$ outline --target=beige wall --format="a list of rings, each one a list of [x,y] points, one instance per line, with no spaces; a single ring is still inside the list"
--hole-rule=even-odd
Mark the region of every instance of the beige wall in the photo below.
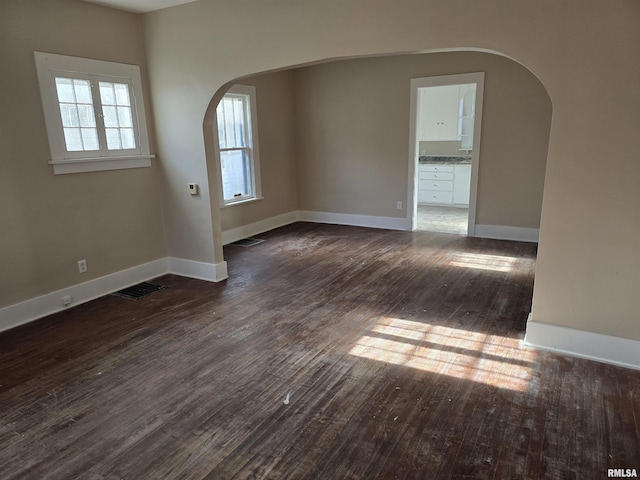
[[[144,74],[144,52],[139,18],[133,15],[76,1],[28,0],[13,0],[0,2],[0,54],[3,64],[0,86],[3,98],[0,114],[0,307],[5,306],[165,256],[166,252],[155,167],[151,168],[54,176],[48,161],[50,157],[34,61],[34,50],[142,65]],[[79,275],[76,261],[87,259],[89,272]]]
[[[223,231],[235,228],[298,209],[297,188],[297,174],[294,131],[295,130],[293,88],[293,71],[287,71],[278,73],[256,76],[242,80],[238,83],[256,86],[257,129],[258,129],[262,192],[263,200],[226,207],[221,210],[221,222]]]
[[[481,71],[485,73],[485,85],[476,224],[539,228],[545,170],[551,120],[551,102],[543,86],[529,71],[512,60],[496,55],[474,52],[381,57],[334,62],[296,70],[296,121],[300,177],[299,192],[301,210],[406,218],[406,209],[398,210],[395,203],[407,199],[409,140],[409,98],[411,78]]]
[[[244,0],[203,0],[143,16],[161,159],[178,174],[164,192],[168,199],[175,198],[178,185],[193,174],[210,175],[208,165],[215,165],[202,124],[210,100],[224,84],[245,75],[332,59],[396,53],[478,49],[498,52],[525,65],[542,81],[553,103],[553,113],[542,212],[541,231],[532,316],[536,321],[640,340],[635,297],[640,278],[640,255],[636,246],[640,231],[640,190],[636,186],[640,175],[636,139],[640,123],[640,96],[636,95],[640,77],[640,4],[635,0],[594,0],[538,1],[523,0],[470,2],[463,0],[399,0],[394,2],[351,0],[319,2]],[[167,221],[170,252],[189,251],[190,258],[205,257],[221,261],[220,214],[209,204],[186,208],[175,202]],[[202,228],[198,220],[208,218],[210,227]],[[213,243],[206,237],[213,230]]]
[[[71,0],[11,0],[0,3],[0,57],[5,65],[0,86],[5,95],[0,121],[0,305],[6,305],[166,255],[211,262],[221,261],[221,215],[217,207],[217,186],[210,131],[210,100],[226,83],[251,74],[341,58],[449,50],[494,51],[519,61],[539,78],[552,99],[553,113],[547,163],[532,317],[535,321],[640,340],[635,297],[640,279],[640,257],[637,246],[640,235],[640,169],[636,141],[640,123],[640,54],[640,3],[634,0],[501,1],[470,2],[463,0],[302,2],[290,0],[204,0],[142,16],[154,117],[158,134],[167,247],[163,245],[161,216],[156,194],[155,168],[54,177],[47,163],[48,151],[33,60],[33,49],[144,65],[139,17]],[[186,182],[197,181],[202,188],[200,197],[188,196]],[[79,277],[75,263],[80,258],[88,259],[89,273]],[[398,189],[399,183],[392,178],[390,189]]]

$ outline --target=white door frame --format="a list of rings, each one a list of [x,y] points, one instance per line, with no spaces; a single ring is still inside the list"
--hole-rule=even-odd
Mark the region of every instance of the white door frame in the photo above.
[[[473,147],[472,152],[471,175],[468,226],[468,236],[475,236],[477,191],[482,117],[482,113],[484,86],[484,72],[475,72],[473,73],[417,78],[411,78],[410,107],[410,133],[407,206],[407,219],[412,231],[416,229],[417,219],[417,187],[418,181],[417,168],[419,151],[417,136],[418,88],[464,84],[476,84],[476,92]]]

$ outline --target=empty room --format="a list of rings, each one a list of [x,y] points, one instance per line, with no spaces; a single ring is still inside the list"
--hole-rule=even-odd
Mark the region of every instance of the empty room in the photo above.
[[[640,466],[640,319],[636,301],[640,279],[640,163],[635,142],[640,124],[640,4],[634,0],[467,1],[119,0],[5,0],[0,5],[0,86],[5,96],[0,115],[0,459],[2,479],[588,479],[637,477]],[[449,214],[456,216],[456,230],[441,228]]]

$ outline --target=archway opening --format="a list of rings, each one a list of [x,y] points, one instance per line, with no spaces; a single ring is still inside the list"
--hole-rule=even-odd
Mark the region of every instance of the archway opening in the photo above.
[[[242,77],[226,84],[213,97],[205,115],[204,132],[210,176],[213,217],[221,233],[219,244],[300,219],[405,230],[411,230],[411,193],[407,187],[410,135],[411,79],[484,71],[487,77],[484,93],[486,108],[483,114],[483,137],[477,148],[482,165],[477,172],[477,203],[474,209],[474,235],[513,240],[537,241],[539,229],[552,108],[551,100],[543,85],[532,72],[517,62],[500,54],[483,51],[442,51],[435,53],[410,54],[331,60]],[[253,204],[220,209],[214,135],[216,106],[232,84],[255,85],[257,90],[258,127],[261,143],[263,199]]]

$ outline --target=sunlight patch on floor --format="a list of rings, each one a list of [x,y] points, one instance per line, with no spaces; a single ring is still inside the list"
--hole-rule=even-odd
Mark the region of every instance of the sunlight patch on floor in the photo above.
[[[350,351],[351,355],[403,366],[518,391],[525,391],[530,378],[530,367],[534,353],[519,349],[519,341],[515,339],[401,319],[385,317],[380,320],[369,333],[362,336]]]
[[[488,270],[500,272],[508,272],[512,270],[513,266],[517,259],[516,257],[493,255],[474,253],[455,253],[451,255],[452,259],[450,260],[449,265],[453,266],[484,270]]]

